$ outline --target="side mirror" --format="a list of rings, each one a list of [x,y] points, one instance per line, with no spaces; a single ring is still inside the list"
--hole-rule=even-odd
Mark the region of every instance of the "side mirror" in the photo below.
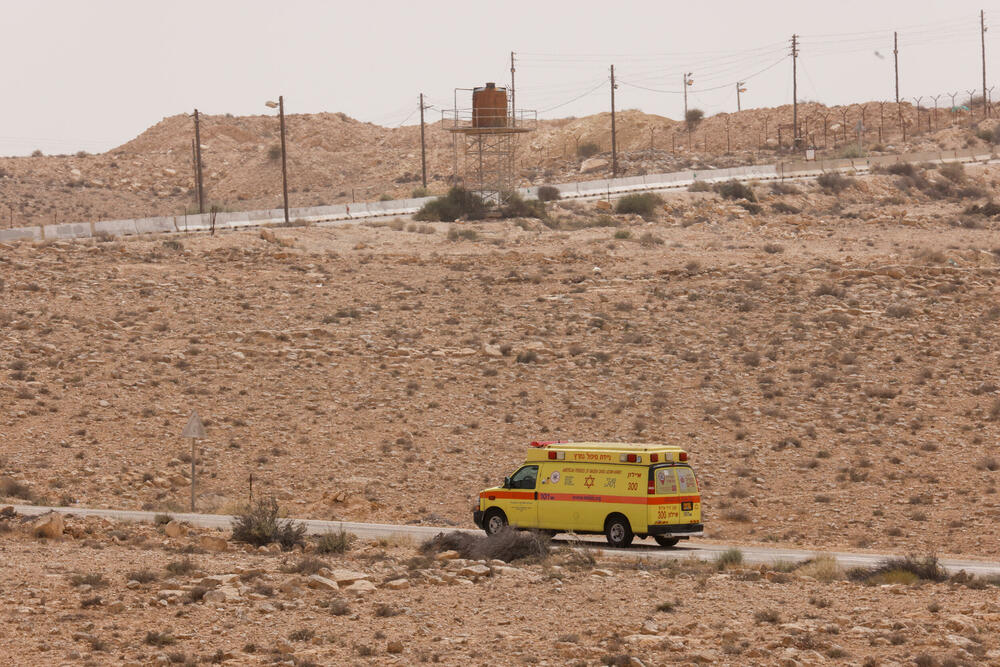
[[[505,477],[503,483],[503,488],[508,489],[510,488],[510,484],[511,482],[510,477]]]

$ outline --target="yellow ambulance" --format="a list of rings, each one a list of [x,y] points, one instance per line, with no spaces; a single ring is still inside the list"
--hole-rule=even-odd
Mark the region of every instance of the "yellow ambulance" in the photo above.
[[[682,539],[703,534],[699,488],[686,451],[669,445],[595,442],[533,442],[528,449],[525,463],[499,486],[482,491],[473,517],[476,525],[492,535],[508,525],[522,529],[604,535],[612,547],[628,547],[635,537],[653,537],[661,546],[674,546]]]

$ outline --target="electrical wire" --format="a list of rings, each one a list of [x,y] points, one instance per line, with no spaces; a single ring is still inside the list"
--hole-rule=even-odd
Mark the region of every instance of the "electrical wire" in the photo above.
[[[698,93],[704,93],[731,87],[738,81],[743,82],[748,81],[759,75],[772,69],[792,56],[788,54],[764,68],[746,76],[739,77],[737,81],[732,81],[726,84],[705,88],[691,88],[691,94]],[[683,90],[668,90],[656,89],[630,83],[624,80],[619,79],[619,82],[632,87],[653,92],[668,94],[683,94]]]
[[[539,110],[538,113],[545,113],[568,105],[591,94],[608,82],[608,80],[603,80],[596,86],[584,93],[578,96],[557,105],[544,109]]]

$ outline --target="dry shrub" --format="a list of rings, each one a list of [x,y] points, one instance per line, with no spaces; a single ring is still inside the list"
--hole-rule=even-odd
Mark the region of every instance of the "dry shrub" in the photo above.
[[[820,175],[817,179],[817,183],[824,191],[832,193],[839,193],[855,184],[855,179],[835,172],[828,172]]]
[[[348,552],[355,539],[354,534],[346,532],[341,526],[340,531],[330,531],[320,536],[317,541],[317,553],[326,554],[332,553],[341,554]]]
[[[912,583],[919,580],[938,582],[946,580],[948,576],[946,571],[940,564],[936,556],[931,555],[921,558],[912,555],[900,558],[896,557],[886,559],[873,568],[854,568],[848,571],[847,575],[850,580],[882,584],[891,583]]]
[[[255,501],[233,520],[233,529],[232,540],[239,542],[243,542],[257,546],[262,546],[276,542],[286,551],[297,545],[304,545],[306,528],[305,524],[288,519],[278,519],[279,509],[276,499],[270,497]]]
[[[825,554],[820,554],[811,559],[804,561],[796,571],[799,575],[811,578],[821,582],[829,582],[842,579],[844,578],[844,571],[833,556]]]
[[[487,560],[496,559],[508,562],[524,559],[533,559],[544,560],[549,554],[550,538],[546,535],[532,531],[521,531],[509,527],[489,536],[461,532],[441,533],[422,544],[420,549],[425,555],[451,550],[457,551],[461,557],[476,560]]]
[[[25,484],[9,477],[0,477],[0,497],[12,497],[30,501],[33,498],[29,487]]]

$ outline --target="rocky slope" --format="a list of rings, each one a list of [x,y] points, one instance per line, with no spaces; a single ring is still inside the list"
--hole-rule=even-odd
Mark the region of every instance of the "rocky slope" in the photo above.
[[[0,221],[15,226],[159,215],[176,215],[196,210],[192,158],[193,122],[188,116],[170,116],[126,144],[100,155],[0,158]],[[419,126],[388,128],[357,121],[339,113],[287,115],[287,139],[291,206],[307,206],[410,196],[420,184]],[[625,175],[774,161],[782,156],[776,153],[779,127],[786,147],[791,135],[791,105],[708,117],[690,133],[675,120],[631,110],[620,112],[617,119],[620,166]],[[278,121],[272,116],[228,117],[202,116],[203,164],[208,204],[231,210],[278,208],[282,203]],[[567,181],[610,175],[610,113],[581,118],[541,121],[536,131],[522,138],[516,164],[522,185]],[[866,151],[887,151],[959,148],[983,142],[975,137],[975,125],[992,131],[993,121],[978,123],[966,113],[952,115],[939,109],[930,128],[928,113],[903,104],[908,140],[903,143],[894,108],[886,110],[880,122],[877,103],[864,105]],[[860,105],[830,108],[806,102],[799,109],[802,133],[832,156],[856,150],[857,139],[853,130],[863,111]],[[435,193],[447,190],[456,164],[451,135],[439,121],[428,128],[428,186]],[[599,155],[584,167],[578,150],[591,143]],[[885,125],[885,136],[879,139],[879,126]]]
[[[712,538],[919,552],[990,554],[999,548],[996,439],[1000,433],[997,221],[962,211],[996,193],[996,167],[947,174],[931,171],[856,179],[837,194],[816,184],[757,186],[758,214],[711,193],[675,193],[652,220],[603,213],[596,204],[566,203],[550,207],[550,218],[449,226],[393,222],[378,226],[298,228],[221,235],[2,246],[0,421],[0,494],[46,502],[174,511],[187,506],[189,444],[178,435],[195,407],[209,422],[199,450],[199,509],[229,512],[245,500],[252,474],[256,490],[274,494],[296,516],[469,526],[471,500],[519,464],[526,443],[539,438],[667,441],[690,449],[703,485],[708,532]]]

